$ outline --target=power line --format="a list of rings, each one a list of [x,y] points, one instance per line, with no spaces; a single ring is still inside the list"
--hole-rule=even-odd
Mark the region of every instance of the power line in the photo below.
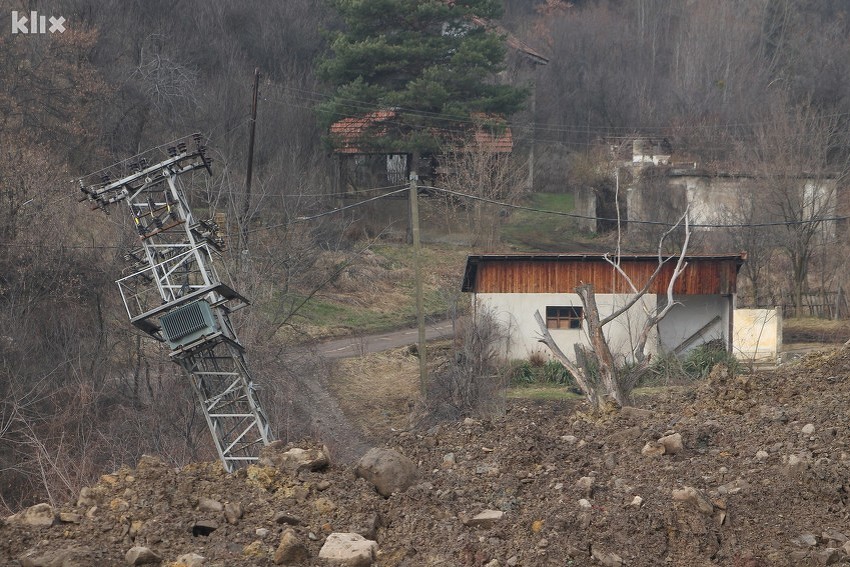
[[[656,225],[670,227],[676,226],[678,223],[634,219],[634,220],[600,217],[543,209],[512,204],[433,186],[419,186],[419,188],[438,191],[460,197],[496,205],[503,207],[545,214],[549,214],[579,219],[637,224]],[[791,226],[845,220],[850,219],[850,216],[837,216],[795,221],[783,221],[756,223],[723,224],[701,223],[690,223],[689,226],[693,228],[758,228],[776,226]]]
[[[522,125],[541,130],[555,132],[592,135],[602,132],[620,132],[653,131],[660,133],[680,128],[680,126],[672,125],[651,126],[643,125],[624,125],[606,126],[602,125],[591,127],[580,125],[567,125],[559,126],[545,123],[529,122]],[[467,124],[476,124],[469,117],[400,107],[393,107],[395,111],[401,115],[426,118],[436,118],[451,122]],[[282,90],[296,92],[302,101],[315,103],[324,102],[333,98],[333,94],[282,85]],[[776,121],[760,120],[749,122],[726,122],[715,124],[705,124],[700,127],[718,130],[768,125]],[[342,97],[336,100],[344,102],[340,106],[363,111],[374,111],[387,108],[372,102]],[[850,117],[850,112],[840,112],[824,115],[823,118],[835,118]],[[281,104],[290,104],[290,102],[266,97],[265,101]],[[345,117],[357,117],[357,113]]]

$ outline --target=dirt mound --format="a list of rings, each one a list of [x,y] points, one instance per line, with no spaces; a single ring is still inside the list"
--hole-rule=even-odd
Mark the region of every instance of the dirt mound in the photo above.
[[[510,401],[505,416],[490,420],[471,420],[397,432],[385,444],[412,459],[418,466],[418,481],[405,492],[384,498],[347,466],[334,464],[322,471],[285,472],[273,467],[253,466],[228,476],[215,464],[195,464],[176,471],[154,458],[145,458],[135,470],[121,469],[82,493],[79,501],[54,510],[60,517],[49,526],[17,517],[0,527],[0,563],[31,565],[126,565],[126,553],[134,546],[146,546],[168,566],[188,552],[204,556],[206,566],[274,565],[282,534],[287,528],[307,550],[310,565],[326,565],[317,554],[331,532],[356,532],[378,542],[377,566],[576,565],[682,566],[725,565],[737,567],[819,565],[848,561],[850,458],[846,413],[850,398],[850,350],[810,355],[791,367],[742,377],[718,370],[700,385],[638,400],[640,406],[596,417],[566,402]]]

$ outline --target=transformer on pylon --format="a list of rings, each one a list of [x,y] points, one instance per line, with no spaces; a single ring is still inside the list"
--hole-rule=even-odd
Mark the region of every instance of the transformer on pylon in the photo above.
[[[231,313],[248,305],[248,300],[218,279],[212,259],[223,247],[218,227],[212,220],[195,220],[182,187],[180,176],[199,170],[212,174],[201,135],[195,134],[125,160],[79,180],[80,188],[94,208],[106,211],[119,202],[125,202],[139,238],[139,247],[126,254],[133,273],[117,281],[126,310],[132,324],[152,337],[168,345],[171,359],[185,370],[200,403],[219,455],[226,469],[231,472],[237,467],[257,460],[261,448],[272,440],[267,419],[259,404],[254,383],[246,365],[243,348],[228,317]]]

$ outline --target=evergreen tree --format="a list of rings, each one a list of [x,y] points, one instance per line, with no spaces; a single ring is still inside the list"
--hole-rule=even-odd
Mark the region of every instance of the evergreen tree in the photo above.
[[[320,121],[325,128],[346,117],[367,116],[376,111],[395,111],[382,113],[385,120],[371,132],[366,132],[357,145],[376,151],[419,151],[425,153],[437,150],[444,139],[457,137],[469,129],[471,115],[507,116],[520,109],[527,94],[526,89],[495,83],[495,75],[502,70],[505,53],[505,39],[487,25],[501,15],[501,0],[329,0],[345,24],[345,30],[333,34],[329,54],[319,61],[319,77],[335,87],[334,96],[319,106]]]

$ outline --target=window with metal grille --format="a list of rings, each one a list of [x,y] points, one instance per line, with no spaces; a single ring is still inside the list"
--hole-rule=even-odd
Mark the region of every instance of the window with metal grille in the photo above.
[[[580,329],[582,325],[583,307],[567,306],[546,306],[546,318],[547,328],[552,329]]]

